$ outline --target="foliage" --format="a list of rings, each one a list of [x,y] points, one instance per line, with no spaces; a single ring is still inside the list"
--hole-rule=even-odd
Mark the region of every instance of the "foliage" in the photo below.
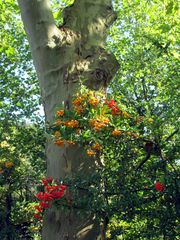
[[[81,114],[75,103],[72,112],[65,108],[63,117],[57,116],[57,120],[67,122],[70,118],[79,122],[85,128],[80,130],[80,135],[75,134],[77,129],[69,126],[75,123],[53,127],[53,131],[60,131],[63,139],[70,141],[69,144],[76,142],[85,146],[90,153],[96,152],[89,160],[94,162],[100,157],[103,164],[90,178],[85,180],[76,175],[71,179],[59,179],[64,181],[72,195],[68,196],[65,208],[74,207],[81,212],[93,211],[107,226],[107,238],[113,239],[178,239],[178,227],[180,215],[179,208],[180,190],[178,147],[179,143],[178,134],[179,97],[178,86],[179,82],[178,69],[178,46],[179,42],[178,29],[179,24],[178,15],[178,2],[173,0],[161,1],[148,1],[114,0],[114,6],[118,14],[118,19],[111,29],[107,44],[107,48],[115,54],[120,63],[120,69],[116,77],[107,90],[108,94],[108,101],[114,99],[119,110],[130,115],[126,117],[119,114],[112,116],[112,112],[105,100],[107,96],[95,94],[89,96],[91,100],[98,98],[98,106],[88,103],[89,98],[83,99],[82,104],[86,103]],[[15,0],[0,1],[1,15],[1,46],[0,50],[1,58],[0,71],[1,76],[0,85],[1,94],[0,99],[0,157],[0,238],[4,240],[8,236],[14,239],[21,239],[25,236],[30,239],[38,238],[40,224],[34,225],[33,217],[35,202],[34,194],[37,190],[37,184],[44,174],[43,151],[44,147],[43,122],[39,113],[39,89],[28,46],[20,19],[19,10]],[[62,9],[73,1],[51,1],[54,15],[57,25],[62,24]],[[106,112],[105,116],[110,118],[110,122],[98,132],[97,128],[98,124],[102,123],[102,119],[97,119],[100,110]],[[98,120],[89,128],[89,119]],[[117,136],[110,135],[118,127]],[[98,149],[91,149],[98,142]],[[55,141],[60,140],[57,132]],[[159,188],[163,191],[157,191],[158,182]],[[133,137],[131,133],[140,135]],[[88,148],[86,142],[90,143]],[[127,132],[131,132],[130,137]]]
[[[39,129],[34,126],[18,126],[13,125],[9,126],[6,125],[6,129],[1,127],[1,148],[0,153],[1,157],[0,164],[0,187],[1,217],[0,221],[2,226],[0,233],[2,239],[4,239],[6,235],[9,237],[18,237],[18,240],[25,236],[28,238],[30,233],[28,229],[33,226],[33,218],[34,206],[33,201],[35,200],[33,192],[35,191],[35,187],[38,183],[40,178],[43,177],[45,165],[43,160],[44,156],[43,150],[44,140],[44,129]]]
[[[1,118],[7,121],[23,120],[30,119],[36,121],[41,120],[37,114],[39,109],[39,89],[35,72],[33,67],[28,44],[23,28],[19,14],[19,9],[16,2],[10,0],[5,2],[4,1],[0,3],[0,6],[2,10],[1,19],[1,28],[0,33],[2,38],[0,51],[1,61],[0,70],[1,68],[1,83],[0,87],[1,95],[0,101],[1,111],[0,109]]]
[[[138,121],[139,117],[135,116],[132,108],[131,111],[131,116],[126,110],[126,106],[121,103],[117,104],[113,99],[110,100],[106,99],[103,93],[90,91],[84,88],[84,90],[82,90],[82,94],[77,94],[77,96],[73,97],[72,103],[68,104],[73,106],[69,109],[65,106],[56,112],[56,120],[54,124],[51,128],[53,131],[54,139],[54,143],[57,145],[62,146],[66,143],[73,145],[77,143],[87,149],[87,155],[96,155],[96,151],[103,150],[105,142],[110,139],[114,145],[114,140],[117,136],[121,136],[121,141],[125,141],[125,138],[131,137],[136,138],[140,135],[131,131],[136,129],[135,125],[138,125]]]
[[[21,22],[19,9],[16,1],[6,0],[8,1],[0,1],[1,15],[0,14],[1,24],[0,31],[1,37],[0,54],[1,58],[0,69],[0,92],[1,90],[0,100],[0,176],[0,239],[27,239],[33,238],[35,227],[33,220],[34,205],[33,202],[35,199],[33,195],[40,178],[43,177],[45,169],[44,156],[44,133],[43,120],[39,113],[40,106],[38,85],[30,54],[29,48]],[[37,234],[40,231],[36,229]]]
[[[177,225],[180,217],[178,209],[179,207],[179,165],[178,150],[179,140],[178,136],[179,132],[178,120],[179,112],[178,108],[179,102],[179,97],[178,84],[179,80],[178,71],[178,46],[179,42],[178,29],[178,6],[176,1],[114,1],[114,5],[118,13],[118,19],[111,29],[107,47],[115,53],[120,62],[121,66],[115,80],[112,83],[110,87],[112,95],[116,100],[120,99],[130,107],[135,108],[138,114],[145,119],[152,118],[153,122],[142,121],[141,126],[141,133],[153,141],[156,147],[148,160],[139,168],[134,181],[147,185],[149,177],[155,180],[151,175],[155,174],[158,181],[164,182],[166,186],[164,194],[159,200],[154,199],[151,203],[147,201],[147,205],[141,215],[135,214],[134,219],[131,223],[116,216],[112,220],[112,227],[117,218],[115,233],[113,230],[111,237],[114,239],[161,239],[165,238],[170,239],[176,239],[178,234]],[[141,162],[144,157],[136,155],[136,163],[131,162],[135,169]],[[123,155],[126,159],[127,154],[126,150]],[[118,226],[117,221],[120,225],[119,230],[117,233]],[[136,151],[141,150],[137,148]],[[128,153],[130,152],[128,147]]]
[[[57,110],[55,124],[51,127],[55,144],[62,147],[66,144],[72,145],[79,144],[87,148],[87,154],[94,157],[94,161],[100,162],[97,172],[87,179],[76,176],[70,179],[60,179],[67,185],[71,195],[71,200],[69,204],[56,201],[56,206],[61,207],[72,207],[81,211],[92,212],[102,221],[106,221],[106,225],[110,220],[109,229],[109,235],[113,238],[119,236],[129,239],[142,237],[145,239],[150,237],[162,236],[175,237],[178,232],[178,217],[179,213],[178,208],[179,195],[178,174],[172,163],[164,155],[163,150],[152,136],[151,129],[153,129],[153,124],[154,120],[148,116],[139,117],[132,106],[128,114],[126,106],[122,104],[118,104],[113,100],[107,100],[103,94],[85,90],[82,94],[77,94],[68,105],[72,106],[70,109],[65,106]],[[133,229],[135,222],[142,222]],[[113,223],[115,220],[116,225],[115,230]],[[82,191],[86,193],[82,197]],[[164,218],[168,219],[165,224]],[[146,230],[151,226],[150,231]],[[136,129],[136,133],[131,131]]]
[[[53,15],[57,25],[59,26],[63,24],[63,9],[66,7],[71,6],[69,5],[73,4],[74,0],[60,0],[62,1],[56,0],[52,0],[50,1],[52,10],[53,11]]]

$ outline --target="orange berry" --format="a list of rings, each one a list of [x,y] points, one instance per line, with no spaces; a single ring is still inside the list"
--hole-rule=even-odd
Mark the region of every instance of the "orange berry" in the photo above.
[[[78,114],[80,114],[84,112],[83,108],[81,107],[83,106],[77,106],[75,109]]]
[[[55,121],[54,125],[57,126],[63,125],[65,123],[62,121],[58,120],[56,121]]]
[[[107,118],[103,120],[99,120],[91,119],[89,122],[90,126],[94,128],[94,130],[99,131],[103,128],[107,126],[106,125],[109,123],[109,119]]]
[[[89,120],[89,122],[90,126],[94,127],[94,126],[97,121],[94,119],[93,119]]]
[[[107,118],[106,118],[103,120],[104,124],[107,124],[111,121]]]
[[[65,124],[67,127],[75,128],[78,127],[79,122],[76,120],[68,120],[70,121],[66,121]]]
[[[123,132],[117,129],[115,129],[114,131],[113,129],[112,136],[120,136],[122,133]]]
[[[58,140],[54,141],[54,143],[55,145],[63,147],[64,145],[64,141],[62,140]]]
[[[137,138],[141,136],[139,134],[128,131],[127,133],[126,131],[126,134],[132,137]]]
[[[89,156],[93,156],[96,155],[96,152],[90,149],[89,148],[86,152]]]
[[[75,145],[75,142],[71,141],[67,141],[68,144],[71,145]]]
[[[61,111],[57,111],[56,114],[58,116],[63,116],[64,114],[64,110],[59,110]]]
[[[14,165],[14,163],[12,162],[5,162],[5,167],[8,168],[12,168]]]
[[[54,136],[57,138],[61,136],[60,132],[59,131],[55,131]]]
[[[103,149],[102,148],[100,144],[99,143],[95,143],[92,147],[92,149],[99,150]]]
[[[136,133],[131,133],[131,136],[135,138],[141,137],[140,136],[140,135]]]
[[[82,97],[77,97],[79,98],[74,99],[72,102],[73,105],[78,106],[80,105],[83,99]]]
[[[94,106],[96,106],[99,102],[99,100],[97,98],[93,97],[89,99],[88,102],[89,103]]]

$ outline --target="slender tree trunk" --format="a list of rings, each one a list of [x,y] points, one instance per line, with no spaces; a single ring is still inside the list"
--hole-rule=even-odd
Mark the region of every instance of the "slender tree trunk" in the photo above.
[[[48,4],[49,0],[18,0],[21,11],[22,18],[29,41],[33,59],[40,85],[41,93],[44,105],[46,121],[52,123],[56,109],[63,101],[66,105],[71,98],[72,94],[78,91],[80,79],[84,79],[84,84],[93,89],[98,89],[101,87],[106,87],[113,77],[118,68],[118,64],[115,58],[111,53],[107,53],[104,48],[108,27],[112,24],[116,17],[112,7],[111,0],[75,0],[72,5],[64,9],[63,18],[64,22],[62,26],[58,28],[55,24],[51,11]],[[78,217],[74,209],[67,215],[59,211],[49,210],[44,220],[43,235],[43,240],[63,240],[67,239],[96,240],[100,234],[100,227],[96,222],[94,216],[90,215],[82,219]],[[66,146],[63,148],[56,147],[49,138],[46,146],[47,170],[47,175],[54,177],[59,177],[72,176],[76,174],[83,176],[87,176],[96,170],[96,163],[92,161],[88,161],[86,156],[80,148],[75,148],[71,149]]]
[[[12,226],[10,217],[11,215],[12,199],[11,192],[7,192],[6,199],[6,217],[5,221],[6,223],[6,239],[8,240],[12,240],[13,238]]]

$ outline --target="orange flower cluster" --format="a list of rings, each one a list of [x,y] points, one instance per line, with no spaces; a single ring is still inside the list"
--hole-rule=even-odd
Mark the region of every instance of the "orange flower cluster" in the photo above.
[[[87,155],[91,156],[95,156],[96,154],[96,152],[90,149],[89,149],[86,151]]]
[[[8,169],[12,168],[14,165],[14,163],[10,161],[6,162],[4,162],[2,166],[2,168],[0,168],[0,174],[4,173],[4,167]]]
[[[100,144],[99,143],[95,143],[92,147],[92,149],[100,151],[102,148]]]
[[[110,122],[113,116],[120,116],[126,118],[133,118],[130,114],[125,111],[122,111],[117,104],[115,100],[111,99],[112,100],[105,100],[96,96],[95,96],[93,92],[89,92],[83,95],[78,93],[74,99],[73,97],[72,105],[73,105],[72,109],[70,113],[74,114],[77,120],[73,119],[69,119],[70,114],[65,115],[67,111],[61,110],[57,111],[56,114],[58,118],[55,122],[54,126],[56,127],[60,126],[58,130],[55,127],[54,136],[54,144],[63,147],[66,143],[72,146],[75,145],[75,142],[71,141],[73,134],[75,134],[78,140],[77,134],[81,136],[82,130],[80,129],[81,125],[83,130],[89,127],[87,125],[88,120],[92,131],[92,135],[98,132],[111,125]],[[123,135],[130,136],[134,138],[138,138],[139,136],[138,134],[127,131],[120,130],[115,128],[115,129],[111,131],[111,137],[117,137]],[[102,150],[102,146],[97,142],[96,142],[86,151],[89,156],[95,156],[98,152]],[[61,134],[64,135],[64,131],[67,132],[67,136],[69,140],[62,139]],[[142,117],[136,118],[136,123],[143,120]],[[87,121],[82,127],[81,120]],[[83,118],[76,114],[80,115],[83,113]],[[109,113],[111,113],[111,115],[108,119]],[[94,107],[94,110],[90,110]],[[87,116],[84,116],[87,112]],[[62,131],[61,126],[63,129],[63,134]],[[108,108],[105,106],[107,104]],[[112,125],[114,123],[112,120]],[[67,128],[71,128],[71,130]],[[62,118],[59,117],[64,117]]]
[[[140,137],[140,135],[139,134],[128,131],[127,134],[128,135],[133,137],[136,138]]]
[[[56,115],[60,117],[64,115],[64,110],[59,110],[61,111],[57,111],[56,114]]]
[[[99,100],[97,98],[93,97],[92,97],[88,100],[88,104],[89,103],[94,106],[96,106],[99,102]]]
[[[54,138],[59,138],[61,135],[59,131],[55,131],[54,135],[56,137]]]
[[[99,152],[102,148],[102,147],[99,143],[95,143],[91,148],[86,151],[87,155],[91,156],[95,156],[97,152],[98,150]]]
[[[72,104],[75,106],[79,106],[83,100],[83,98],[82,97],[78,97],[72,101]]]
[[[66,143],[72,146],[75,145],[75,142],[74,142],[70,140],[64,141],[66,140],[59,139],[57,140],[56,141],[55,139],[54,144],[58,146],[63,147],[65,146],[65,142]]]
[[[9,162],[5,162],[1,163],[0,172],[0,174],[3,174],[5,170],[5,168],[11,169],[10,168],[14,167],[14,163],[10,161]]]
[[[75,109],[78,115],[79,114],[80,114],[84,112],[83,108],[81,107],[83,106],[76,106]]]
[[[63,147],[65,144],[64,140],[56,140],[55,139],[54,144],[58,146]]]
[[[115,136],[120,136],[122,133],[123,132],[117,129],[114,129],[112,133],[112,136],[117,137]]]
[[[106,119],[99,120],[93,119],[92,118],[89,122],[90,126],[94,128],[94,130],[99,131],[103,128],[107,126],[109,122],[110,122],[108,118]]]
[[[66,142],[70,145],[75,145],[75,142],[69,140]]]
[[[66,121],[64,124],[65,126],[73,128],[77,128],[79,124],[80,123],[76,120],[68,120],[70,121]]]
[[[8,168],[12,168],[14,165],[14,163],[12,162],[5,162],[5,167]]]
[[[64,122],[60,120],[57,120],[57,122],[56,120],[54,124],[57,128],[57,126],[64,125]]]
[[[59,120],[58,119],[55,123],[56,128],[57,126],[64,125],[68,127],[75,128],[77,128],[79,124],[80,123],[76,120],[72,120],[74,119],[64,122]]]

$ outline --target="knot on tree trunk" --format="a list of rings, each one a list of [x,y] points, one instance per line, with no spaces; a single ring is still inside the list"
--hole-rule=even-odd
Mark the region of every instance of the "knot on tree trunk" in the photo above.
[[[77,60],[71,64],[69,64],[66,74],[64,78],[64,83],[75,82],[80,80],[81,79],[82,80],[84,85],[91,89],[97,90],[100,88],[106,88],[114,76],[119,67],[119,64],[113,54],[106,52],[106,50],[102,48],[96,49],[98,48],[91,48],[91,55],[89,55],[85,54],[85,51],[82,51],[80,55],[77,56]],[[84,58],[82,57],[87,56]]]
[[[85,0],[75,0],[72,5],[64,9],[63,14],[63,28],[68,28],[75,33],[78,37],[78,43],[75,41],[69,49],[71,48],[71,58],[69,58],[69,63],[66,67],[66,72],[69,72],[64,79],[64,83],[75,82],[81,79],[85,85],[91,89],[97,90],[102,87],[106,88],[114,76],[119,67],[119,65],[115,57],[112,53],[108,53],[104,48],[104,46],[107,34],[107,30],[110,26],[116,19],[116,14],[113,10],[111,0]],[[74,50],[74,53],[72,57],[72,50]]]

